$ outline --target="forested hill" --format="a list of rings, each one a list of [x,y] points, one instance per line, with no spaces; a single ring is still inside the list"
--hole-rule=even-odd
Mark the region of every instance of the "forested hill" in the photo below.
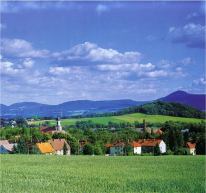
[[[118,114],[122,114],[139,113],[149,114],[156,115],[165,115],[182,117],[195,118],[205,118],[205,112],[203,112],[191,107],[177,103],[173,103],[173,102],[168,103],[160,101],[157,101],[149,103],[134,107],[130,107],[122,110],[118,112]]]

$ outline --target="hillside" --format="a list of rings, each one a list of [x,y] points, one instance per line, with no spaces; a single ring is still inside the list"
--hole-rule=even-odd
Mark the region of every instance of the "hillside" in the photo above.
[[[135,112],[153,115],[166,115],[179,117],[196,118],[203,118],[205,117],[205,113],[201,111],[196,109],[189,106],[178,103],[170,102],[154,101],[156,102],[149,103],[134,107],[131,107],[124,109],[117,113],[118,114],[122,114],[135,113]]]
[[[78,118],[62,119],[61,122],[63,126],[75,125],[76,121],[85,121],[90,120],[95,123],[106,124],[111,121],[114,122],[118,123],[123,122],[128,122],[133,123],[136,121],[142,123],[144,118],[148,123],[163,123],[167,121],[174,121],[190,123],[198,123],[202,121],[204,119],[188,118],[178,117],[159,115],[148,115],[140,113],[134,113],[132,114],[123,115],[117,116],[99,117],[89,118]],[[45,123],[45,120],[41,121],[37,121],[31,123],[37,125]],[[47,120],[51,125],[55,125],[56,123],[57,122],[53,119],[54,120]]]
[[[159,99],[159,100],[167,102],[174,102],[183,104],[188,105],[197,109],[202,110],[200,111],[205,111],[205,101],[206,97],[205,94],[192,94],[182,91],[178,91],[174,92],[165,97]]]

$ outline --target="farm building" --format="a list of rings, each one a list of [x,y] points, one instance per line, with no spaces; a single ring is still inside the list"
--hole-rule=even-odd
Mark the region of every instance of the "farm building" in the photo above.
[[[117,142],[113,144],[108,144],[104,145],[108,148],[109,148],[110,152],[109,150],[110,155],[123,155],[124,153],[124,151],[125,143],[121,142]]]
[[[196,155],[196,143],[187,142],[186,145],[186,146],[189,150],[189,153],[192,155]]]
[[[67,143],[65,139],[53,139],[48,141],[51,145],[55,151],[55,154],[60,155],[65,155],[63,154],[70,155],[71,153],[71,149],[69,144]]]
[[[12,152],[14,147],[14,144],[9,143],[8,140],[0,140],[0,154],[7,154]]]
[[[154,151],[155,146],[158,145],[160,150],[160,153],[165,153],[166,151],[166,145],[164,141],[160,139],[143,139],[135,141],[134,140],[131,144],[131,147],[132,145],[134,152],[132,153],[136,154],[149,153],[153,153]]]
[[[42,142],[44,143],[36,143],[37,151],[38,149],[39,153],[44,154],[54,154],[55,151],[50,143],[46,142]]]

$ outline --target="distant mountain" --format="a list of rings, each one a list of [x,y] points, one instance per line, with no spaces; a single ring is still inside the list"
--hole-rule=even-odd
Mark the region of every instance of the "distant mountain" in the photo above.
[[[141,102],[130,100],[125,99],[123,100],[119,100],[97,101],[83,100],[71,101],[67,102],[57,105],[49,105],[32,102],[26,102],[16,103],[9,106],[8,106],[1,104],[0,107],[0,116],[10,118],[18,116],[29,117],[35,116],[46,117],[66,116],[83,115],[99,113],[114,112],[124,108],[140,105],[145,103],[147,102]]]
[[[57,105],[48,105],[39,103],[31,102],[26,102],[16,103],[9,106],[4,105],[0,103],[0,116],[10,118],[18,116],[29,117],[35,116],[46,117],[66,116],[83,115],[102,113],[116,112],[123,109],[130,107],[139,106],[153,101],[137,101],[126,99],[121,100],[111,100],[99,101],[83,100],[71,101],[67,102]],[[158,100],[166,102],[174,102],[184,104],[198,109],[205,112],[205,95],[201,94],[190,94],[183,91],[177,91],[165,97],[158,99]]]
[[[182,91],[178,91],[174,92],[165,97],[158,99],[165,102],[174,102],[184,104],[193,107],[202,111],[205,111],[206,107],[205,108],[205,103],[206,95],[204,94],[192,94]]]

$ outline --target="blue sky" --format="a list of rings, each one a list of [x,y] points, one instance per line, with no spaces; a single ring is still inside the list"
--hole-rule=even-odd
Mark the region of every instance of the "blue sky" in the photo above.
[[[13,2],[1,2],[1,64],[0,69],[2,86],[1,91],[2,95],[1,99],[3,104],[10,104],[23,101],[32,101],[51,104],[56,104],[71,100],[87,99],[94,100],[124,99],[147,100],[159,98],[179,89],[194,93],[204,93],[206,84],[204,63],[205,47],[205,11],[203,2],[99,2],[23,2]]]

